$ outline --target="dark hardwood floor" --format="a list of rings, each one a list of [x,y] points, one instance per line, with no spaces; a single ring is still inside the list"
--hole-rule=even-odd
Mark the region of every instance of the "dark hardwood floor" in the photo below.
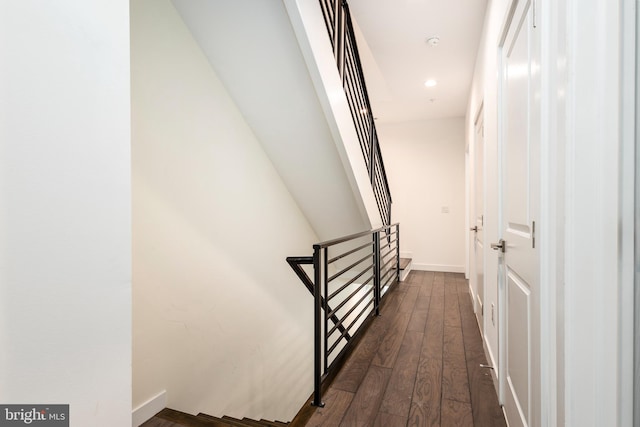
[[[435,426],[448,427],[459,426],[498,427],[506,425],[490,375],[480,364],[486,364],[480,333],[473,313],[467,283],[462,274],[412,271],[406,281],[398,284],[396,289],[390,293],[381,313],[374,321],[325,394],[325,407],[316,409],[306,426]]]
[[[479,364],[486,364],[481,337],[473,311],[467,283],[462,274],[412,271],[405,282],[398,283],[389,293],[383,305],[380,316],[375,318],[323,396],[324,408],[305,407],[290,426],[365,427],[426,426],[453,427],[458,426],[501,427],[506,425],[489,372]],[[146,423],[142,427],[217,426],[242,425],[272,425],[267,423],[239,424],[224,419],[217,421],[166,410]]]

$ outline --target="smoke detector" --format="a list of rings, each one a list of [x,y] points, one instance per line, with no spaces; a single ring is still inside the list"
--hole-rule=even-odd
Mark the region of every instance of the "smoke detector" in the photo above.
[[[437,36],[433,36],[429,38],[428,37],[427,42],[428,44],[433,47],[437,47],[438,46],[440,42],[440,38]]]

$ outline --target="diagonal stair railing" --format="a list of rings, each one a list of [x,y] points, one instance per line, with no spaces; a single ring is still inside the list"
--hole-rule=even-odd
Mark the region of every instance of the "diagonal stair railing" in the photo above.
[[[314,284],[303,268],[300,266],[308,264],[313,265],[314,261],[313,255],[308,257],[288,257],[286,260],[294,271],[295,272],[312,295],[314,295]],[[351,338],[350,336],[335,314],[331,314],[330,319],[335,325],[338,325],[340,332],[345,334],[347,340]],[[324,297],[320,296],[320,300],[322,307],[326,306],[328,311],[333,311],[326,302]]]
[[[339,364],[353,347],[372,315],[379,315],[381,300],[393,284],[399,280],[400,268],[400,224],[392,224],[376,229],[320,243],[313,245],[313,256],[288,257],[287,261],[294,271],[314,296],[314,390],[313,405],[322,407],[322,381],[334,372]],[[312,279],[303,266],[312,266]]]
[[[391,224],[391,207],[392,201],[386,173],[382,157],[373,115],[367,90],[348,4],[345,0],[320,0],[321,7],[341,79],[366,165],[376,201],[382,219],[383,225]]]

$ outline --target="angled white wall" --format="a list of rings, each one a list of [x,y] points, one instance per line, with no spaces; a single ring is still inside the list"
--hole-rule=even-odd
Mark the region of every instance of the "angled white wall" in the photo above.
[[[413,268],[435,271],[464,272],[465,256],[465,151],[464,122],[462,118],[423,121],[377,124],[393,199],[392,222],[401,222],[401,251],[406,255],[411,255]]]
[[[128,1],[99,0],[90,2],[17,0],[0,2],[0,229],[0,402],[4,404],[70,404],[70,425],[106,427],[131,425],[131,374],[130,159],[129,16]]]
[[[326,117],[326,121],[336,149],[345,170],[347,178],[361,210],[372,228],[380,227],[383,222],[374,194],[358,137],[341,77],[337,69],[336,62],[319,2],[303,0],[283,0],[289,19],[302,54],[318,100]]]
[[[321,100],[327,96],[325,89],[315,86],[311,74],[317,66],[306,61],[292,21],[301,18],[281,1],[245,0],[172,0],[174,4],[215,71],[261,144],[311,225],[320,238],[324,240],[370,229],[379,217],[370,184],[359,186],[358,176],[367,177],[366,167],[355,168],[344,154],[344,145],[340,135],[332,132],[331,124],[333,112],[326,109]],[[318,2],[306,2],[307,6],[315,4],[314,16],[322,25],[322,46],[331,54],[330,44]],[[347,110],[342,112],[355,136],[355,131],[350,114]],[[339,83],[335,61],[331,59],[331,73]],[[361,152],[356,160],[359,166],[365,166]],[[338,94],[346,100],[340,85]]]
[[[132,113],[134,348],[133,354],[134,408],[166,390],[167,406],[184,412],[272,419],[289,421],[312,391],[312,297],[284,260],[289,255],[310,255],[317,237],[252,130],[169,0],[136,0],[131,3],[132,49]]]

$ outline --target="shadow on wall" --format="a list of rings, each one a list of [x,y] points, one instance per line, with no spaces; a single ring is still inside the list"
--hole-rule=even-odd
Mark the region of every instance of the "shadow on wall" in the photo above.
[[[133,231],[133,334],[134,408],[164,389],[168,391],[168,406],[185,412],[276,419],[291,419],[312,391],[312,299],[285,262],[286,255],[308,252],[317,238],[253,134],[169,1],[140,0],[131,2]]]

